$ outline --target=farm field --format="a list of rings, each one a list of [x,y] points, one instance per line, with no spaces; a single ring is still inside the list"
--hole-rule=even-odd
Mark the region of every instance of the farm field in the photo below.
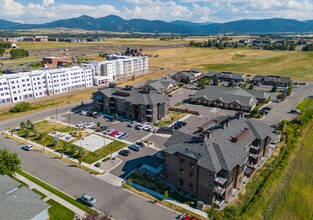
[[[148,51],[147,53],[158,57],[152,57],[149,61],[151,67],[164,68],[174,70],[179,70],[198,69],[204,71],[231,71],[253,75],[260,74],[272,74],[292,77],[293,79],[304,80],[313,80],[313,73],[312,75],[313,64],[312,60],[313,56],[313,52],[287,51],[270,51],[266,50],[238,49],[227,49],[223,50],[203,48],[195,48],[185,47],[183,48],[174,48]]]

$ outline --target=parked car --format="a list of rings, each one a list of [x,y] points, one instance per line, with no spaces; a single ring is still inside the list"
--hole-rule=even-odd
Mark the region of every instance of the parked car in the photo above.
[[[301,115],[300,114],[303,112],[300,110],[296,109],[292,109],[290,112],[290,113],[295,114]]]
[[[82,127],[86,125],[86,122],[78,122],[80,123],[76,124],[76,127]]]
[[[134,129],[138,130],[142,130],[145,126],[146,125],[138,125],[134,127],[136,128]]]
[[[273,109],[269,107],[264,107],[260,110],[271,111]]]
[[[33,149],[34,148],[30,145],[25,145],[21,147],[23,148],[22,149],[26,151],[32,151]]]
[[[126,138],[130,135],[126,132],[124,133],[120,136],[117,138],[122,139]]]
[[[87,113],[87,111],[82,111],[81,110],[80,115],[86,115]]]
[[[104,134],[109,135],[115,131],[115,129],[110,129],[105,132],[104,133]]]
[[[171,94],[166,95],[169,97],[173,97],[173,95]]]
[[[83,194],[81,197],[81,200],[86,204],[89,206],[93,207],[97,205],[97,202],[95,198],[87,194]]]
[[[95,130],[97,132],[101,132],[108,129],[108,127],[106,126],[101,126]]]
[[[101,116],[101,113],[95,112],[94,112],[92,116],[95,118],[97,118]]]
[[[141,146],[141,147],[145,147],[145,144],[142,142],[138,141],[134,144]]]
[[[95,126],[96,126],[95,122],[91,122],[87,124],[86,123],[85,128],[91,128]]]
[[[151,127],[152,128],[150,125],[144,125],[142,129],[142,130],[146,131],[150,131]]]
[[[176,125],[180,128],[184,127],[183,126],[182,124],[176,122],[174,125]]]
[[[273,99],[272,101],[276,103],[279,103],[283,101],[280,99]]]
[[[187,124],[187,122],[182,121],[178,121],[175,123],[180,124],[183,126],[186,126]]]
[[[132,144],[128,146],[128,148],[133,150],[135,151],[139,151],[143,148],[142,147],[136,144]]]
[[[162,151],[158,152],[156,156],[158,156],[156,157],[163,161],[165,160],[164,153],[165,152]]]
[[[116,137],[117,136],[119,132],[116,130],[113,131],[113,132],[109,134],[111,137]]]
[[[124,132],[118,132],[118,134],[114,137],[118,138],[124,134]]]
[[[180,129],[180,126],[176,124],[175,124],[171,126],[171,128],[176,130]]]
[[[138,123],[135,121],[130,122],[132,123],[127,124],[127,127],[133,127],[137,125]]]
[[[14,132],[19,131],[21,129],[18,127],[13,128],[11,131]]]
[[[132,153],[128,150],[127,150],[123,149],[125,150],[120,150],[118,153],[123,156],[128,156]]]

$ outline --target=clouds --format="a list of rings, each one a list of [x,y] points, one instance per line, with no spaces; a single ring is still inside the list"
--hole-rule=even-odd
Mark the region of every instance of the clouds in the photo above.
[[[186,20],[198,22],[222,22],[240,19],[256,19],[277,17],[290,18],[294,18],[299,20],[312,19],[313,5],[313,0],[135,0],[93,1],[89,5],[86,0],[63,0],[62,3],[58,0],[43,0],[40,2],[33,0],[25,0],[21,3],[22,0],[0,0],[0,18],[10,20],[21,21],[29,23],[42,23],[54,20],[76,17],[83,15],[88,15],[94,17],[102,17],[113,13],[126,19],[139,18],[154,20],[163,20],[167,21],[178,20]],[[106,3],[95,5],[97,1]]]

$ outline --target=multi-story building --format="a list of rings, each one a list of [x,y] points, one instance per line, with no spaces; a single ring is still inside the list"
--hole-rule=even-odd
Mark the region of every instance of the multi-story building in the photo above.
[[[256,75],[251,81],[252,84],[257,85],[272,85],[277,84],[277,86],[282,87],[287,87],[292,81],[290,77],[275,76],[271,75]]]
[[[112,86],[108,88],[101,89],[93,94],[93,102],[94,108],[98,111],[108,114],[112,115],[117,114],[120,116],[133,120],[141,121],[154,122],[160,120],[165,117],[168,113],[168,102],[167,97],[161,94],[152,92],[149,90],[134,88],[130,86],[123,88]]]
[[[54,69],[46,70],[38,70],[29,72],[25,72],[12,74],[4,74],[0,76],[0,104],[6,103],[15,102],[26,100],[30,98],[34,98],[62,93],[75,89],[89,87],[93,86],[93,69],[89,68],[84,68],[76,66],[71,68]]]
[[[176,73],[173,75],[173,79],[174,79],[179,82],[186,83],[194,82],[201,78],[202,74],[200,71],[194,70],[186,71],[180,71]]]
[[[117,79],[139,74],[147,73],[148,69],[148,57],[140,56],[141,57],[121,56],[113,55],[109,55],[105,58],[108,60],[102,62],[96,61],[92,61],[88,64],[84,66],[89,66],[95,69],[95,73],[94,82],[95,85],[108,84],[106,83],[112,82]]]
[[[272,129],[269,125],[258,121],[243,118],[243,114],[240,113],[235,116],[221,116],[207,123],[202,127],[200,135],[189,134],[177,131],[165,142],[165,179],[168,184],[175,188],[199,199],[209,204],[214,203],[219,207],[227,200],[228,200],[235,190],[242,184],[246,168],[253,169],[268,152]]]

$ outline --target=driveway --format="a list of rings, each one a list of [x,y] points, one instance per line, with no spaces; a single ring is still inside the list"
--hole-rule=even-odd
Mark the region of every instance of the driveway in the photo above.
[[[117,176],[121,178],[125,178],[128,174],[142,164],[146,164],[156,168],[162,164],[162,161],[156,157],[156,155],[158,151],[149,147],[144,147],[143,149],[137,152],[135,151],[130,150],[131,154],[127,157],[119,155],[117,157],[123,161],[120,165],[111,171],[109,172],[112,174]]]
[[[127,220],[131,219],[142,220],[151,220],[158,219],[173,220],[178,216],[177,214],[156,204],[152,204],[146,200],[125,190],[117,188],[112,185],[93,176],[77,168],[70,167],[65,163],[41,153],[37,151],[27,152],[21,149],[16,142],[0,137],[0,148],[8,148],[9,150],[18,154],[22,162],[22,169],[55,187],[68,194],[76,198],[80,197],[84,192],[96,197],[98,203],[96,207],[100,211],[105,212],[113,216],[114,219],[121,220]]]
[[[172,97],[169,97],[169,104],[171,107],[175,107],[175,104],[179,102],[186,102],[189,98],[189,96],[194,94],[199,90],[188,89],[184,88],[180,88],[182,89],[177,90],[172,93]]]

